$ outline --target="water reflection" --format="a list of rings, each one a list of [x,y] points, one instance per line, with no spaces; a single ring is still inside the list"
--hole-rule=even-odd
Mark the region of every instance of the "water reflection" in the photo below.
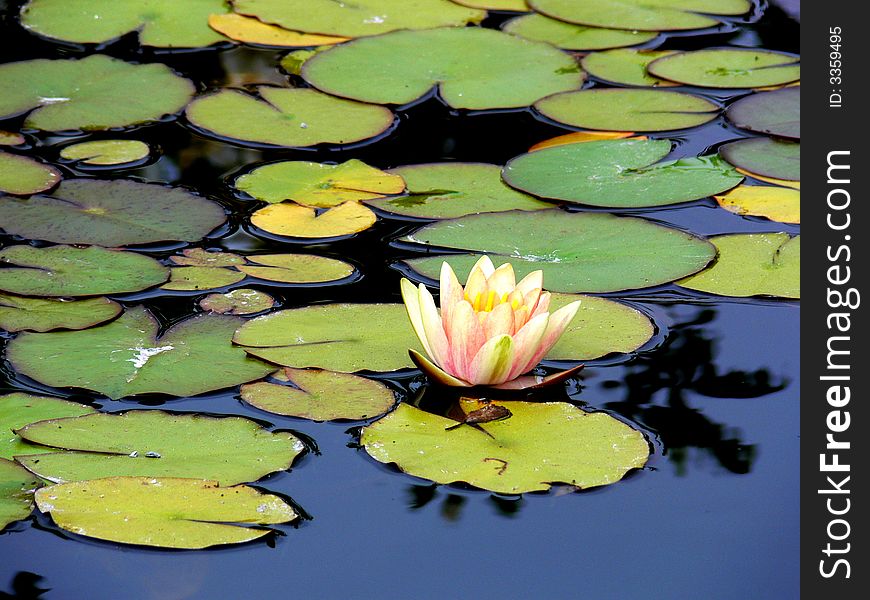
[[[695,448],[714,458],[724,469],[736,474],[749,474],[757,450],[755,444],[748,444],[741,440],[739,430],[715,422],[690,405],[686,397],[687,392],[715,398],[758,398],[785,389],[790,381],[763,368],[753,371],[731,370],[723,372],[716,363],[717,339],[711,334],[709,326],[716,318],[716,310],[706,307],[696,309],[691,317],[672,327],[671,334],[662,346],[655,351],[641,356],[628,367],[623,381],[605,381],[604,388],[625,388],[625,399],[607,403],[604,407],[642,424],[658,434],[668,457],[680,475],[685,475],[690,449]],[[664,405],[655,402],[664,397]]]
[[[14,576],[10,584],[11,592],[0,591],[0,599],[6,599],[29,600],[41,598],[41,596],[52,589],[40,587],[43,577],[37,574],[27,571],[19,571]]]
[[[448,492],[444,493],[444,488],[434,484],[428,485],[409,485],[407,489],[409,499],[408,506],[413,511],[421,510],[437,499],[439,515],[446,521],[451,522],[458,522],[461,518],[463,509],[466,505],[468,498],[459,494]],[[510,498],[493,495],[489,495],[488,500],[496,515],[507,518],[515,518],[524,504],[523,497]]]

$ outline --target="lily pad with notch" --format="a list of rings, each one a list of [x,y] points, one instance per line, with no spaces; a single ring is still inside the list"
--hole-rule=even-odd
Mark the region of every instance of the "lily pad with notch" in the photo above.
[[[644,32],[633,30],[611,29],[596,27],[589,27],[557,20],[538,13],[534,13],[518,17],[507,22],[501,27],[504,32],[531,40],[546,42],[563,49],[575,51],[586,51],[626,47],[650,42],[660,35],[657,31]]]
[[[28,112],[24,127],[48,131],[83,130],[103,130],[130,126],[159,120],[180,111],[194,95],[195,88],[192,82],[175,74],[168,66],[158,63],[132,64],[103,55],[95,54],[76,60],[36,59],[0,65],[0,78],[4,83],[0,93],[0,120]]]
[[[800,80],[800,57],[768,50],[727,48],[728,49],[707,49],[675,53],[652,62],[648,66],[649,73],[654,76],[687,85],[715,88],[754,88],[780,85]]]
[[[407,104],[421,98],[437,85],[441,99],[452,108],[467,109],[518,108],[528,106],[546,95],[579,88],[584,78],[579,66],[571,56],[545,43],[530,41],[497,31],[479,28],[441,28],[422,31],[399,31],[375,37],[354,40],[315,55],[303,64],[302,75],[311,84],[329,94],[377,104]]]
[[[255,481],[268,474],[289,469],[295,458],[305,450],[304,444],[289,432],[270,432],[251,420],[240,417],[214,417],[196,414],[176,414],[155,410],[137,410],[119,414],[97,413],[76,417],[39,421],[16,431],[25,441],[62,450],[46,454],[18,455],[15,460],[30,471],[51,482],[59,483],[119,476],[166,477],[187,477],[199,479],[212,479],[224,485]]]
[[[173,266],[170,270],[170,280],[161,286],[161,290],[176,291],[201,291],[217,289],[232,285],[241,281],[245,278],[245,274],[231,268],[200,266]]]
[[[59,154],[60,158],[75,163],[80,167],[122,167],[143,161],[149,157],[151,150],[148,144],[139,140],[129,139],[106,139],[72,144],[64,147]]]
[[[372,458],[383,463],[394,463],[405,473],[443,484],[463,482],[495,493],[512,494],[549,490],[552,484],[565,483],[580,490],[615,483],[630,471],[644,467],[649,455],[649,445],[642,433],[605,413],[588,413],[568,403],[560,402],[537,403],[512,401],[494,401],[489,404],[509,410],[510,417],[454,428],[457,421],[426,412],[404,403],[385,417],[363,429],[359,442]],[[481,409],[483,402],[463,398],[460,402],[465,414]]]
[[[127,180],[76,179],[63,181],[52,194],[22,199],[0,198],[0,219],[6,232],[27,238],[69,244],[86,244],[112,247],[168,241],[198,241],[225,222],[226,215],[221,205],[182,189]]]
[[[786,187],[770,186],[741,185],[725,194],[715,197],[720,206],[739,215],[763,217],[777,222],[800,224],[800,191]]]
[[[552,203],[543,202],[505,185],[501,178],[501,167],[489,164],[449,162],[403,166],[389,171],[405,180],[408,194],[404,196],[365,201],[367,205],[392,214],[427,219],[441,219],[458,217],[463,215],[512,210],[540,210],[554,207]]]
[[[692,201],[722,193],[739,184],[744,178],[718,156],[691,157],[661,162],[672,150],[671,140],[648,140],[626,139],[567,144],[541,149],[517,157],[508,162],[503,172],[504,180],[513,187],[542,198],[610,208],[636,208],[660,206]]]
[[[757,174],[765,177],[791,181],[800,181],[800,142],[773,139],[765,137],[758,137],[739,140],[726,144],[719,148],[719,155],[735,167],[744,169],[753,175]]]
[[[164,477],[110,477],[101,479],[60,484],[40,489],[36,495],[36,503],[40,510],[51,515],[58,527],[76,534],[118,543],[177,549],[201,549],[213,546],[248,542],[272,533],[272,529],[252,526],[286,523],[298,518],[296,511],[281,498],[243,485],[224,487],[214,481]]]
[[[84,248],[63,245],[39,248],[27,245],[8,246],[0,251],[0,290],[19,295],[53,297],[97,296],[140,291],[164,283],[169,277],[169,269],[156,260],[138,253],[92,246]]]
[[[0,292],[0,328],[10,332],[28,331],[43,332],[59,329],[79,330],[94,326],[114,318],[122,311],[121,305],[105,297],[89,298],[77,300],[61,300],[53,298],[37,298],[11,295]]]
[[[647,71],[647,66],[653,61],[665,56],[672,55],[674,51],[616,49],[602,52],[594,52],[587,55],[581,60],[581,65],[588,74],[605,81],[623,85],[645,87],[670,87],[680,84],[651,76]]]
[[[280,236],[308,239],[322,239],[352,235],[368,229],[375,224],[377,217],[373,211],[357,202],[348,201],[332,208],[321,210],[291,202],[284,202],[267,206],[256,211],[250,217],[251,224],[268,233]]]
[[[739,128],[759,133],[800,140],[800,86],[770,91],[759,92],[751,94],[738,100],[729,106],[725,114],[729,121]]]
[[[28,157],[0,151],[0,193],[18,195],[29,195],[39,193],[53,188],[62,178],[61,173],[55,168]]]
[[[561,124],[595,130],[648,132],[677,130],[698,126],[711,121],[719,115],[719,107],[710,101],[688,93],[660,90],[605,88],[560,93],[543,99],[535,103],[535,109],[543,115]]]
[[[233,13],[224,13],[208,15],[208,25],[217,32],[235,41],[252,45],[288,48],[317,46],[331,44],[341,43],[350,39],[345,37],[321,35],[289,30],[279,26],[265,23],[255,18]]]
[[[275,301],[270,295],[254,289],[240,288],[224,294],[211,294],[200,300],[199,305],[202,309],[217,314],[248,315],[266,311],[274,307]]]
[[[270,366],[248,357],[243,350],[231,344],[233,333],[245,320],[236,317],[204,314],[181,321],[160,333],[160,325],[150,312],[141,306],[129,309],[116,320],[108,324],[80,331],[21,334],[7,344],[6,356],[16,371],[46,385],[61,388],[82,388],[95,391],[114,399],[141,394],[156,393],[174,396],[191,396],[236,385],[261,378],[273,370]]]
[[[256,89],[257,96],[239,90],[225,89],[197,98],[186,109],[186,117],[191,124],[204,132],[242,144],[287,147],[308,147],[320,144],[349,144],[375,137],[385,132],[394,124],[394,114],[386,108],[329,96],[312,89],[261,86]]]
[[[715,244],[719,253],[718,260],[707,269],[691,277],[678,281],[678,285],[690,289],[723,296],[745,297],[760,296],[771,296],[794,299],[800,298],[800,236],[792,237],[785,233],[761,233],[757,234],[734,234],[711,237],[711,242]]]
[[[0,440],[0,457],[11,460],[15,455],[33,454],[58,451],[52,448],[27,442],[17,435],[15,431],[29,424],[50,419],[80,416],[97,412],[92,407],[59,398],[33,395],[28,393],[17,392],[0,396],[0,427],[4,433]]]
[[[284,383],[258,382],[241,386],[241,398],[252,406],[271,413],[320,421],[348,420],[353,421],[365,420],[385,413],[395,404],[396,398],[392,391],[384,384],[361,376],[318,369],[301,369],[285,368],[271,375],[273,379]]]

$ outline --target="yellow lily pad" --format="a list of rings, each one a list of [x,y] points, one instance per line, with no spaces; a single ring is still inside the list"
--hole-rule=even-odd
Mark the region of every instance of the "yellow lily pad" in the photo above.
[[[785,187],[740,185],[723,195],[714,196],[720,206],[739,215],[760,216],[779,222],[800,224],[800,191]]]
[[[649,139],[645,136],[636,136],[634,132],[594,131],[580,131],[554,137],[540,142],[529,148],[529,152],[555,146],[589,142],[594,141],[624,139],[629,138],[643,140]]]
[[[350,235],[368,229],[376,222],[376,214],[368,208],[356,202],[347,202],[319,213],[313,208],[289,202],[284,202],[265,207],[255,212],[251,217],[251,223],[266,232],[281,236],[304,238],[329,238]]]
[[[769,177],[751,172],[745,169],[736,166],[736,170],[740,173],[744,175],[763,182],[772,184],[777,186],[786,187],[793,189],[800,190],[800,180],[793,181]]]
[[[211,28],[229,38],[239,42],[256,45],[280,47],[307,47],[340,43],[351,39],[345,37],[321,35],[289,30],[279,26],[262,22],[255,18],[233,13],[213,14],[208,17],[208,24]]]

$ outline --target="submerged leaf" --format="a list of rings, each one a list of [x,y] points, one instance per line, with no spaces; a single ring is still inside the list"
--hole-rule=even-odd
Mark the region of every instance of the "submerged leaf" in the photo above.
[[[97,413],[76,417],[42,421],[25,426],[17,431],[24,440],[63,450],[47,454],[19,455],[15,459],[28,469],[43,478],[56,483],[120,476],[167,477],[188,477],[200,479],[212,479],[226,485],[256,480],[270,473],[289,469],[295,457],[304,451],[304,444],[289,432],[270,432],[253,421],[240,417],[212,417],[194,414],[175,414],[154,410],[140,410],[117,414]]]
[[[243,350],[232,345],[230,341],[235,331],[244,321],[231,316],[201,315],[179,322],[158,336],[159,324],[149,312],[141,307],[133,307],[109,324],[81,331],[45,333],[23,333],[8,343],[6,357],[18,372],[49,386],[82,388],[96,391],[115,399],[144,393],[159,393],[177,396],[190,396],[235,385],[260,378],[273,370],[268,365],[248,358]]]
[[[218,545],[241,543],[262,537],[273,530],[249,526],[286,523],[299,517],[292,507],[277,496],[266,494],[247,486],[221,487],[217,482],[182,478],[113,477],[102,479],[54,485],[37,491],[36,501],[40,511],[50,514],[59,527],[76,534],[119,543],[182,549],[200,549]]]
[[[68,329],[75,330],[84,329],[112,319],[120,313],[122,308],[118,303],[103,297],[71,301],[64,300],[23,297],[0,293],[0,328],[10,332],[27,331],[44,332],[57,329]]]
[[[33,506],[33,490],[39,487],[42,483],[36,477],[20,466],[10,461],[0,458],[0,531],[12,522],[26,518],[31,514]]]
[[[535,403],[498,401],[489,405],[503,407],[512,414],[509,418],[452,429],[456,421],[426,412],[404,403],[386,417],[362,429],[361,444],[372,457],[382,463],[394,463],[406,473],[442,484],[462,482],[497,493],[513,494],[548,490],[553,483],[564,483],[582,489],[616,483],[630,470],[643,467],[649,455],[648,443],[640,432],[605,413],[589,413],[564,402]],[[482,402],[465,398],[460,404],[467,414],[480,409]]]

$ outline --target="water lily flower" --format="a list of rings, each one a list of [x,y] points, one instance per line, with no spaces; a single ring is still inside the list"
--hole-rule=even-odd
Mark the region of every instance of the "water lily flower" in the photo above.
[[[441,383],[452,386],[500,385],[513,380],[534,368],[558,340],[576,314],[581,301],[573,302],[553,313],[549,314],[550,293],[543,291],[543,271],[534,271],[517,283],[512,265],[507,262],[496,269],[488,256],[483,256],[473,267],[463,289],[451,267],[444,261],[440,275],[440,314],[432,295],[423,283],[416,287],[406,279],[401,280],[402,296],[413,327],[429,359],[411,349],[410,354],[418,366]]]

